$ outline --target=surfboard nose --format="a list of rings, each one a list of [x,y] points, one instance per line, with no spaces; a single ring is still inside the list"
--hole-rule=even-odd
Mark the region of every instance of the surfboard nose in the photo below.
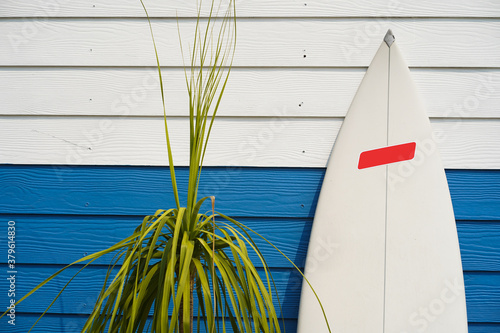
[[[395,37],[392,32],[391,29],[389,29],[386,34],[384,38],[384,42],[389,46],[387,47],[391,47],[391,46],[395,40]]]

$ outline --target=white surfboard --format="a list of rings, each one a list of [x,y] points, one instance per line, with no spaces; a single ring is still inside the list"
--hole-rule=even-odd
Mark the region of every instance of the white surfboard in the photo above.
[[[467,320],[462,268],[455,222],[447,181],[432,133],[430,123],[417,94],[408,68],[389,30],[369,67],[353,101],[335,143],[327,168],[315,215],[306,262],[305,274],[321,299],[333,332],[344,333],[462,333],[467,332]],[[320,307],[308,285],[303,282],[298,324],[298,333],[319,333],[328,332]]]

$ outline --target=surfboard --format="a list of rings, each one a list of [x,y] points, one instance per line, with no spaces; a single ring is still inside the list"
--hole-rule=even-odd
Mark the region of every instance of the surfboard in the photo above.
[[[404,60],[390,29],[371,63],[357,91],[335,142],[327,167],[313,223],[305,266],[305,274],[320,298],[333,332],[346,333],[411,333],[415,332],[438,333],[450,332],[459,333],[467,332],[467,318],[462,267],[454,215],[446,177],[433,135],[430,123]],[[303,281],[298,321],[298,333],[317,333],[328,332],[320,307],[310,287]]]

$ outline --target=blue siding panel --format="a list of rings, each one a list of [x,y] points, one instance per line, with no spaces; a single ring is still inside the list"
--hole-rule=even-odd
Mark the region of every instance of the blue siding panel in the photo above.
[[[160,167],[102,167],[30,166],[0,165],[0,212],[4,213],[104,215],[145,215],[153,213],[156,209],[174,206],[168,170]],[[205,168],[200,187],[200,195],[215,195],[217,199],[217,209],[229,215],[240,216],[290,217],[313,217],[325,169],[267,168]],[[500,220],[500,172],[488,170],[448,170],[447,174],[457,219],[478,220]],[[181,197],[185,198],[184,190],[187,186],[187,168],[178,168],[178,182]]]
[[[80,333],[80,329],[84,324],[86,319],[86,315],[53,315],[49,314],[41,320],[31,332],[34,333],[46,333],[50,332],[65,333]],[[17,317],[16,326],[16,330],[11,332],[22,333],[27,332],[31,326],[36,320],[38,316],[34,314],[22,314]],[[469,333],[496,333],[500,332],[500,324],[490,323],[469,323]],[[285,320],[286,332],[291,333],[296,333],[296,320]],[[233,333],[233,330],[228,330],[228,333]]]
[[[500,332],[500,324],[490,323],[469,323],[468,328],[469,326],[469,333],[496,333]]]
[[[461,251],[463,269],[470,271],[500,271],[500,221],[458,221],[457,228]]]
[[[152,214],[157,209],[174,207],[175,203],[172,195],[168,168],[152,167],[64,167],[65,172],[61,173],[58,166],[43,166],[34,168],[30,166],[5,166],[0,166],[0,183],[2,187],[0,194],[0,212],[7,213],[51,214],[112,215],[143,215]],[[265,216],[312,217],[324,173],[323,169],[270,169],[248,168],[229,169],[225,168],[206,168],[203,173],[200,188],[200,196],[216,195],[216,209],[235,216]],[[188,177],[188,169],[179,167],[177,173],[180,198],[185,202]]]
[[[90,314],[92,307],[98,296],[107,272],[107,266],[92,266],[78,274],[64,292],[64,297],[59,298],[47,312],[54,314]],[[78,266],[69,268],[52,281],[48,283],[18,306],[18,311],[30,313],[42,313],[47,307],[58,292],[82,267]],[[279,269],[272,272],[280,298],[283,297],[282,304],[284,318],[296,319],[298,311],[298,301],[301,285],[301,279],[294,279],[295,274],[290,269]],[[16,289],[20,296],[24,295],[62,266],[41,266],[37,265],[29,267],[21,265],[18,268]],[[275,306],[279,309],[278,303],[275,297]],[[266,275],[261,271],[263,279]],[[197,313],[197,306],[194,311]]]
[[[446,172],[456,218],[459,219],[482,220],[500,220],[500,173],[495,170],[447,170]]]
[[[487,272],[465,272],[464,277],[469,321],[474,322],[500,323],[500,272],[491,273]],[[55,314],[90,314],[91,306],[95,301],[99,293],[107,270],[107,266],[91,266],[80,273],[65,290],[64,296],[57,300],[48,312]],[[302,279],[300,274],[290,269],[273,269],[273,275],[282,304],[284,318],[291,319],[297,319]],[[82,267],[71,267],[61,274],[61,276],[47,284],[24,302],[17,307],[20,312],[35,313],[42,313],[64,285]],[[46,265],[37,265],[27,266],[21,265],[18,267],[16,296],[22,296],[62,266]],[[458,289],[458,293],[464,292]],[[275,307],[278,305],[275,299]]]
[[[142,216],[90,216],[50,215],[4,215],[16,223],[17,243],[17,262],[25,264],[67,264],[79,259],[99,249],[104,249],[130,235],[142,220]],[[304,264],[312,222],[311,218],[247,218],[237,219],[260,234],[264,235],[298,265]],[[256,235],[255,240],[265,255],[269,265],[273,267],[292,267],[292,265],[267,243]],[[114,255],[109,255],[104,258],[95,262],[97,264],[107,264]],[[269,233],[269,225],[283,231],[280,233]],[[0,263],[6,263],[7,259],[0,256]],[[258,256],[254,256],[254,260],[258,260]]]
[[[80,333],[86,319],[86,315],[53,315],[49,314],[39,322],[31,332],[32,333],[46,333],[50,332],[65,333]],[[38,317],[34,314],[22,314],[18,319],[15,332],[23,333],[28,332],[29,329]],[[292,333],[296,333],[296,320],[285,319],[286,332]],[[233,330],[228,326],[230,328],[226,331],[229,333],[233,333]],[[481,333],[489,333],[494,331],[481,331]],[[207,333],[207,331],[202,328],[201,333]]]
[[[110,245],[131,232],[144,216],[160,208],[173,207],[168,169],[159,167],[29,166],[0,165],[0,221],[16,220],[17,259],[19,264],[17,297],[23,294],[61,266],[92,252]],[[202,195],[217,195],[217,210],[233,216],[266,235],[301,267],[304,262],[312,220],[325,169],[273,168],[221,168],[205,168],[200,188]],[[500,170],[446,170],[456,216],[463,262],[470,332],[475,333],[500,332]],[[35,332],[76,332],[85,320],[84,314],[89,312],[109,256],[90,268],[72,285]],[[282,294],[288,332],[295,332],[301,281],[300,276],[292,271],[290,264],[262,242],[262,248],[271,265],[276,268],[278,287]],[[19,307],[16,332],[25,332],[63,282],[59,280],[33,296]],[[178,178],[182,198],[187,182],[187,168],[177,168]],[[0,237],[0,247],[5,247],[6,239]],[[0,279],[5,281],[4,272],[0,272]],[[0,257],[0,263],[4,264],[7,260]]]
[[[42,215],[10,215],[3,215],[16,222],[17,244],[17,262],[25,264],[67,264],[95,251],[108,247],[131,234],[135,228],[142,220],[142,216],[102,216]],[[500,271],[500,222],[482,221],[458,221],[457,226],[462,254],[463,268],[468,271]],[[281,250],[301,268],[304,264],[313,218],[251,218],[245,217],[238,220],[266,237]],[[291,268],[291,264],[269,245],[257,236],[255,240],[264,254],[268,263],[272,267]],[[109,255],[94,263],[98,264],[107,264],[113,255]],[[0,257],[0,263],[6,263],[7,257]],[[269,231],[269,225],[274,229]],[[254,255],[255,260],[259,259]]]

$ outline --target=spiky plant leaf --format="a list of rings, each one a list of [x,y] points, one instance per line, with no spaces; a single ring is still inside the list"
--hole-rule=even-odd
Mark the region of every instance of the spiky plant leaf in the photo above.
[[[144,3],[140,0],[147,17],[154,48],[161,90],[167,152],[176,207],[168,210],[159,210],[154,214],[146,217],[130,236],[108,248],[80,259],[51,275],[21,299],[16,305],[28,297],[71,266],[86,262],[79,272],[96,260],[111,253],[115,253],[94,308],[83,327],[82,332],[95,333],[99,332],[122,333],[150,332],[163,333],[191,333],[196,326],[196,332],[227,332],[226,320],[234,332],[259,332],[272,333],[281,331],[278,319],[278,313],[274,306],[273,291],[279,303],[276,286],[268,265],[252,237],[252,233],[262,238],[274,247],[267,239],[237,221],[215,211],[213,196],[211,212],[199,213],[207,198],[197,199],[201,170],[214,120],[227,84],[234,56],[236,37],[236,20],[234,0],[230,0],[227,9],[220,15],[220,4],[211,3],[209,17],[205,20],[201,19],[201,1],[199,4],[193,43],[190,52],[190,65],[185,67],[186,84],[189,98],[189,176],[186,207],[182,207],[179,198],[168,125],[160,62],[153,33],[153,28]],[[252,252],[257,254],[264,279],[250,258]],[[74,276],[61,290],[40,317],[44,315],[59,297]],[[197,303],[196,325],[194,323],[194,307],[193,302],[195,294]]]

